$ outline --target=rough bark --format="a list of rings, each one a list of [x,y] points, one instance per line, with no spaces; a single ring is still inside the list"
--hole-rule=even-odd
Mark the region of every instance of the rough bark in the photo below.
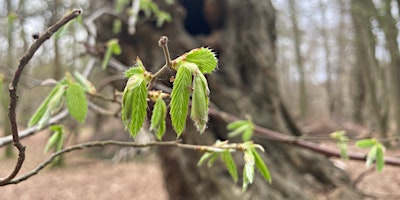
[[[374,71],[378,70],[378,63],[375,57],[375,48],[376,44],[375,39],[372,33],[372,29],[370,21],[370,18],[374,16],[374,6],[371,0],[366,1],[360,0],[352,0],[352,15],[354,27],[356,31],[355,45],[357,58],[356,57],[357,69],[362,77],[362,80],[366,90],[369,102],[368,111],[369,111],[369,115],[373,117],[374,121],[373,127],[375,126],[380,137],[384,139],[387,135],[387,116],[386,112],[382,108],[383,105],[379,103],[377,90],[376,79],[374,79]]]
[[[208,76],[211,93],[211,101],[217,106],[223,110],[241,117],[249,114],[255,123],[276,130],[296,135],[301,134],[293,122],[280,97],[275,64],[276,51],[275,46],[276,35],[275,28],[275,12],[270,1],[249,0],[245,1],[210,1],[217,4],[220,11],[213,14],[224,13],[223,23],[218,26],[210,28],[210,34],[200,35],[189,34],[184,26],[185,16],[192,13],[185,13],[185,8],[179,5],[167,6],[161,3],[162,7],[172,14],[174,20],[160,29],[149,23],[141,23],[137,28],[137,32],[132,36],[126,34],[124,28],[119,37],[123,50],[120,60],[128,64],[138,55],[146,66],[162,66],[164,59],[156,42],[161,35],[168,35],[170,42],[171,56],[178,55],[198,46],[214,44],[211,48],[216,47],[220,59],[219,68],[215,74]],[[255,138],[256,142],[262,144],[268,152],[263,157],[272,172],[273,183],[269,184],[258,175],[246,193],[241,193],[240,184],[234,184],[223,164],[217,161],[211,169],[204,166],[198,167],[196,164],[201,155],[197,152],[165,147],[159,149],[166,185],[171,199],[313,199],[317,197],[311,193],[317,191],[327,191],[340,187],[346,192],[341,194],[354,195],[354,191],[346,189],[348,178],[327,159],[311,152],[277,144],[262,138]],[[226,123],[211,118],[206,132],[200,135],[189,121],[183,136],[183,142],[195,144],[212,144],[216,139],[227,140]],[[239,153],[234,155],[238,163],[238,170],[243,168],[242,157]],[[175,139],[176,137],[170,126],[164,139]],[[160,78],[168,83],[170,74]],[[238,142],[238,139],[229,139],[233,142]],[[99,40],[107,41],[106,37]],[[350,198],[357,199],[358,195]]]

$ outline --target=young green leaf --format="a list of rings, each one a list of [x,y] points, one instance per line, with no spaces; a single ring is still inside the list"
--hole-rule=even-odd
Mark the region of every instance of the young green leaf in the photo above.
[[[342,158],[346,159],[350,158],[348,157],[347,148],[348,150],[347,146],[347,143],[339,143],[340,153]]]
[[[207,82],[203,74],[199,73],[198,73],[194,75],[193,88],[192,102],[191,109],[191,118],[194,122],[197,129],[200,133],[203,133],[206,127],[206,124],[208,120],[208,113],[209,91]]]
[[[156,136],[158,140],[161,140],[165,132],[166,128],[166,124],[165,119],[167,111],[166,105],[161,96],[160,95],[157,99],[153,109],[153,113],[152,113],[150,129],[153,130],[155,130]]]
[[[236,166],[230,151],[229,153],[227,150],[223,152],[221,156],[222,161],[224,162],[230,174],[234,181],[235,182],[237,182],[238,178],[238,174]]]
[[[263,161],[261,157],[258,153],[255,148],[251,148],[251,150],[253,154],[256,166],[261,173],[265,179],[266,180],[270,183],[272,182],[271,176],[269,170]]]
[[[249,128],[244,131],[242,135],[242,141],[243,141],[245,142],[250,140],[253,134],[253,128],[250,124]]]
[[[73,117],[78,121],[82,123],[85,120],[88,109],[87,101],[85,91],[83,87],[79,84],[77,83],[73,83],[68,86],[68,87],[66,91],[66,99],[68,110],[72,117]]]
[[[63,143],[63,129],[62,127],[58,125],[53,125],[55,126],[51,126],[50,128],[53,132],[46,145],[44,152],[47,153],[50,149],[55,148],[56,151],[61,150]]]
[[[245,151],[244,155],[244,159],[245,163],[244,168],[244,173],[245,173],[249,183],[252,183],[254,179],[254,170],[255,158],[251,150],[251,148],[249,148]]]
[[[214,152],[205,152],[201,158],[199,160],[197,164],[199,166],[203,164],[206,160],[210,158],[215,154],[217,153]]]
[[[191,72],[187,67],[181,66],[178,70],[176,76],[173,86],[172,93],[171,92],[170,112],[172,124],[176,132],[178,137],[180,136],[183,131],[185,127],[187,114],[188,110],[190,94],[190,90],[192,81],[192,77]]]
[[[112,55],[117,55],[121,54],[121,48],[119,44],[117,39],[112,39],[107,42],[107,47],[103,60],[101,67],[103,70],[106,69],[107,66]]]
[[[235,137],[239,135],[239,134],[244,132],[245,131],[250,128],[249,124],[244,124],[246,125],[243,125],[232,131],[228,133],[228,137]]]
[[[227,127],[228,130],[231,131],[235,130],[244,125],[247,125],[248,124],[248,120],[237,120],[239,121],[235,121],[228,124]]]
[[[144,65],[140,64],[139,63],[140,59],[137,63],[137,66],[129,68],[129,69],[125,71],[124,76],[125,74],[125,77],[129,78],[134,75],[137,75],[144,74],[145,70],[144,67],[140,67]]]
[[[146,83],[143,79],[140,81],[133,88],[129,88],[127,84],[123,95],[122,110],[122,117],[125,124],[129,129],[132,137],[136,137],[137,134],[141,128],[146,117],[147,101],[146,101],[148,90],[147,92]]]
[[[366,166],[367,167],[369,167],[373,162],[374,161],[375,161],[377,155],[378,147],[377,145],[374,145],[370,150],[367,155]]]
[[[214,71],[217,65],[218,61],[215,54],[211,49],[202,47],[200,48],[194,49],[187,53],[181,56],[185,61],[193,63],[197,65],[202,73],[210,73]]]
[[[360,148],[368,148],[373,146],[377,144],[377,143],[376,139],[372,138],[374,139],[366,139],[360,140],[356,142],[356,146]]]
[[[212,155],[209,160],[207,164],[208,167],[211,167],[216,160],[220,154],[217,152],[213,152]]]
[[[384,159],[384,146],[382,144],[378,144],[377,146],[376,159],[376,168],[378,172],[382,172],[382,171],[384,167],[385,162]]]
[[[43,124],[47,122],[47,120],[43,120],[43,119],[47,118],[48,119],[50,118],[50,114],[49,103],[52,102],[50,101],[55,102],[60,100],[65,90],[64,85],[60,83],[53,88],[53,89],[39,107],[29,120],[28,125],[29,127],[33,126],[37,124],[42,120],[42,122],[41,124]],[[44,118],[44,117],[47,112],[47,117]],[[56,101],[54,100],[55,98],[56,100]]]
[[[96,89],[93,84],[80,73],[77,71],[75,71],[74,74],[74,76],[77,81],[85,90],[87,92],[91,94],[96,94]]]

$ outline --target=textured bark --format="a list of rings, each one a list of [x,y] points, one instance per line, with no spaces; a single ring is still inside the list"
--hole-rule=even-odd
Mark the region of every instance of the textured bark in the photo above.
[[[276,38],[275,25],[275,12],[270,1],[249,0],[245,1],[233,1],[206,1],[217,5],[220,12],[206,11],[213,13],[224,13],[222,22],[217,26],[209,27],[210,33],[204,35],[193,33],[189,34],[184,26],[184,17],[194,13],[185,13],[185,8],[179,5],[167,6],[161,6],[173,15],[173,21],[160,29],[149,23],[141,23],[137,28],[137,32],[132,37],[122,32],[119,37],[123,48],[123,54],[119,59],[128,65],[138,55],[146,66],[161,67],[164,61],[161,50],[156,43],[160,36],[167,35],[170,41],[169,46],[173,57],[198,46],[214,44],[210,47],[217,49],[220,61],[218,71],[208,77],[211,91],[211,101],[217,106],[223,110],[241,117],[249,114],[255,123],[279,131],[299,135],[300,131],[296,127],[280,97],[275,64],[276,55],[275,42]],[[197,152],[165,147],[159,149],[166,185],[171,199],[303,199],[313,199],[318,198],[312,192],[324,192],[340,187],[348,192],[341,194],[354,195],[354,191],[346,189],[349,180],[345,174],[333,166],[329,160],[313,153],[288,146],[283,146],[262,138],[255,138],[256,142],[262,144],[266,149],[266,153],[262,156],[272,172],[273,181],[270,185],[258,174],[254,182],[245,193],[241,193],[241,185],[233,182],[222,163],[217,162],[210,168],[195,165],[202,154]],[[183,143],[202,144],[213,144],[216,139],[227,140],[226,123],[211,118],[206,132],[200,135],[189,120],[183,136]],[[238,162],[237,166],[240,172],[243,167],[242,155],[238,153],[233,156]],[[177,138],[170,126],[164,139],[171,140]],[[168,83],[170,74],[160,78]],[[359,196],[345,196],[344,199],[357,199]],[[211,17],[205,20],[221,19],[217,17]],[[240,142],[236,139],[230,139],[231,142]],[[196,23],[196,21],[187,21],[187,23]],[[190,0],[183,3],[190,4]],[[107,37],[101,40],[106,41]]]
[[[370,21],[370,18],[374,16],[374,6],[372,1],[352,0],[352,15],[354,27],[356,31],[356,42],[355,44],[357,57],[356,60],[359,71],[368,96],[369,104],[368,109],[369,115],[373,117],[374,124],[380,137],[384,139],[387,135],[388,126],[387,119],[387,113],[384,108],[384,103],[381,104],[378,99],[377,87],[376,82],[378,81],[374,77],[374,72],[377,71],[379,72],[378,63],[375,57],[375,45],[376,47],[375,39],[372,33],[372,29]],[[385,98],[382,98],[381,102],[384,102]]]

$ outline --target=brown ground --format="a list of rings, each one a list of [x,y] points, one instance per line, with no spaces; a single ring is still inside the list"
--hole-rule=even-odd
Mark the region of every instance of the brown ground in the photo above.
[[[162,174],[156,161],[154,155],[150,155],[151,158],[145,161],[125,162],[115,164],[108,160],[99,160],[88,158],[86,150],[66,154],[66,167],[59,169],[52,169],[48,167],[35,176],[27,180],[16,185],[10,185],[0,188],[0,200],[29,200],[44,199],[48,200],[57,199],[82,199],[89,200],[91,199],[102,200],[116,199],[121,200],[128,199],[147,200],[151,199],[158,200],[168,199],[162,179]],[[23,144],[27,146],[27,158],[22,170],[21,174],[31,170],[49,156],[42,153],[46,140],[46,134],[39,133],[34,136],[23,140]],[[0,166],[0,175],[3,176],[11,170],[16,159],[10,159],[6,160],[2,159]],[[4,151],[0,151],[2,155]]]
[[[0,187],[0,200],[13,200],[18,199],[22,200],[49,199],[84,199],[88,200],[93,199],[100,200],[113,199],[160,200],[167,199],[167,196],[159,164],[156,160],[154,153],[149,153],[149,160],[137,159],[133,162],[124,162],[115,164],[108,160],[99,160],[87,157],[87,151],[83,150],[67,154],[66,159],[67,163],[65,167],[60,169],[55,169],[47,168],[35,176],[19,184]],[[378,199],[400,199],[400,178],[399,167],[386,166],[382,173],[378,173],[372,170],[357,184],[357,188],[361,188],[365,193],[370,194]],[[37,166],[41,162],[49,156],[43,153],[43,149],[46,141],[46,134],[39,133],[34,136],[23,140],[23,144],[27,146],[27,157],[26,162],[20,174],[23,174]],[[333,159],[334,162],[349,173],[353,180],[366,170],[363,162],[353,161],[346,161],[338,159]],[[16,159],[1,159],[0,168],[0,176],[3,176],[11,171]],[[385,155],[396,156],[400,156],[400,150],[388,150]],[[317,194],[323,199],[328,199],[333,194]],[[320,144],[335,148],[335,144],[331,143]],[[360,149],[350,148],[351,151],[360,151]],[[376,199],[371,197],[367,197],[364,199]],[[1,149],[0,154],[3,155],[3,149]]]

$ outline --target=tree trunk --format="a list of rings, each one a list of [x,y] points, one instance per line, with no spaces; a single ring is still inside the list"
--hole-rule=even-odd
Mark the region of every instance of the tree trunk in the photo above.
[[[308,105],[305,78],[305,74],[303,58],[301,54],[301,35],[300,31],[298,27],[297,12],[296,4],[294,0],[289,0],[289,6],[291,14],[291,20],[293,36],[295,53],[296,62],[297,68],[299,75],[299,100],[300,116],[305,118]]]
[[[190,6],[203,1],[188,0],[183,2],[186,8],[178,4],[170,6],[165,5],[164,1],[157,1],[161,7],[169,12],[172,16],[173,21],[160,29],[149,23],[143,23],[138,25],[136,33],[132,36],[127,34],[125,27],[119,38],[124,51],[119,60],[131,65],[131,60],[137,56],[141,58],[145,66],[162,66],[164,61],[161,49],[155,44],[161,35],[167,35],[170,40],[169,46],[172,56],[179,55],[193,48],[205,45],[217,50],[219,57],[219,70],[208,77],[210,85],[211,100],[216,106],[225,111],[241,117],[249,114],[254,122],[265,127],[290,134],[298,135],[301,133],[294,124],[280,97],[275,64],[276,51],[275,46],[276,35],[275,28],[275,11],[270,1],[250,0],[246,1],[212,0],[205,0],[204,12],[214,16],[203,16],[202,7],[185,14],[185,10],[189,10]],[[262,144],[266,149],[266,153],[262,156],[271,170],[273,181],[270,185],[258,174],[246,193],[242,193],[240,184],[234,184],[222,162],[217,162],[210,168],[203,166],[196,166],[201,154],[197,152],[170,147],[160,147],[159,152],[163,172],[170,199],[309,199],[318,198],[313,192],[329,191],[335,188],[341,188],[344,196],[336,197],[342,199],[359,199],[355,192],[348,188],[348,177],[341,171],[334,167],[330,161],[324,157],[305,150],[279,144],[262,138],[254,138],[256,142]],[[213,144],[216,139],[227,140],[226,124],[215,118],[211,118],[206,132],[200,135],[189,121],[183,136],[183,143],[202,144]],[[103,24],[99,36],[101,41],[107,41],[108,37],[103,37],[111,29]],[[243,169],[243,159],[238,152],[235,156],[238,169]],[[199,32],[193,31],[189,34],[190,25],[205,28],[209,32]],[[170,126],[164,139],[169,140],[177,139]],[[184,27],[184,18],[191,19],[192,15],[198,15],[196,21],[187,20]],[[160,78],[167,81],[172,73]],[[200,24],[201,20],[215,25]],[[239,142],[239,140],[230,138],[230,142]]]
[[[378,63],[375,57],[375,47],[376,45],[374,37],[372,33],[372,28],[370,23],[370,19],[374,14],[374,9],[372,1],[368,0],[367,1],[361,0],[352,0],[352,14],[353,22],[356,32],[356,45],[355,43],[357,57],[356,59],[357,67],[358,71],[359,71],[366,89],[369,102],[368,111],[369,109],[369,115],[373,117],[373,126],[375,126],[380,137],[383,138],[387,137],[387,131],[388,127],[387,120],[387,115],[385,111],[382,107],[383,105],[379,103],[377,90],[376,79],[374,79],[374,75],[373,71],[378,70]]]

